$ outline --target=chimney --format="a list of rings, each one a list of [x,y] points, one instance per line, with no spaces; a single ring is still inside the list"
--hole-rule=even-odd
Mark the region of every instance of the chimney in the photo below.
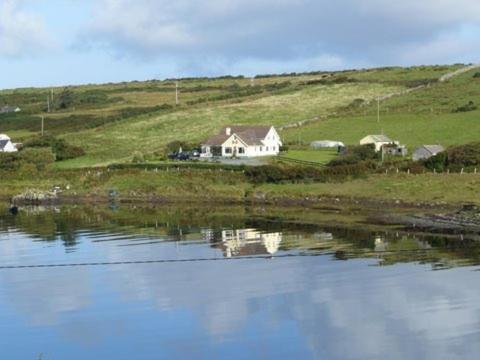
[[[232,128],[228,127],[226,129],[226,135],[230,136],[231,134],[231,129]]]

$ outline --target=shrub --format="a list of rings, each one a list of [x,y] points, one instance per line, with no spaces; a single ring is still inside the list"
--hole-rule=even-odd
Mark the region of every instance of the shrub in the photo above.
[[[473,78],[480,78],[480,72],[476,72],[473,76]]]
[[[473,111],[477,109],[477,107],[473,101],[469,101],[468,103],[462,106],[457,107],[454,111],[455,113],[462,112],[466,112]]]
[[[480,143],[473,143],[460,146],[452,147],[447,150],[448,154],[448,164],[451,168],[451,166],[462,166],[460,167],[478,166],[480,163]]]
[[[55,155],[56,161],[61,161],[76,158],[85,155],[85,152],[82,148],[68,144],[64,139],[59,139],[52,136],[44,136],[35,138],[29,141],[24,144],[24,148],[41,148],[50,147],[52,151]]]
[[[144,155],[140,152],[139,151],[135,151],[133,154],[132,162],[135,163],[144,163],[145,161]]]
[[[342,155],[334,159],[327,164],[327,166],[332,167],[339,166],[352,165],[363,161],[370,160],[379,160],[379,153],[375,152],[375,147],[372,143],[367,145],[351,146],[343,149]]]
[[[433,171],[434,170],[440,172],[442,172],[446,170],[448,166],[448,153],[446,152],[442,152],[424,161],[424,164],[426,168]]]
[[[0,153],[0,170],[4,170],[6,171],[15,169],[18,165],[18,153]]]
[[[38,171],[42,171],[46,169],[49,165],[53,164],[55,160],[55,156],[51,148],[27,148],[18,153],[18,160],[22,163],[31,164],[35,165],[35,166]]]

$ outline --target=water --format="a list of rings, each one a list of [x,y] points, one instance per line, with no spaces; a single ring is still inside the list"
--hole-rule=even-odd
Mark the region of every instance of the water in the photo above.
[[[362,215],[315,211],[229,208],[219,209],[147,208],[92,206],[23,209],[18,216],[0,215],[0,346],[2,359],[207,359],[218,358],[241,359],[261,358],[370,359],[478,359],[480,327],[479,246],[466,235],[428,235],[409,233],[398,228],[367,225]]]

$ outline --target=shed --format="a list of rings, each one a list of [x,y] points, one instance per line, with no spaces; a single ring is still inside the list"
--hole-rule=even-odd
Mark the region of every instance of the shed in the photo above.
[[[382,134],[383,135],[368,135],[362,139],[360,141],[360,145],[366,145],[373,144],[375,145],[375,149],[378,153],[381,150],[383,145],[391,144],[395,142],[392,140],[387,136]]]
[[[336,148],[345,147],[344,143],[339,141],[323,140],[319,140],[317,141],[313,141],[310,145],[313,149],[332,148]]]
[[[415,161],[419,161],[428,159],[440,153],[445,151],[444,147],[440,145],[424,145],[420,147],[419,147],[413,152],[412,159]]]

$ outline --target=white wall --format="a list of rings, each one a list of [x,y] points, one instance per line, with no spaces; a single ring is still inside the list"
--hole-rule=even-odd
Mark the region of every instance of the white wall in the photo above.
[[[5,152],[7,153],[16,152],[18,151],[14,144],[10,141],[9,141],[3,149],[0,149],[0,152]]]

